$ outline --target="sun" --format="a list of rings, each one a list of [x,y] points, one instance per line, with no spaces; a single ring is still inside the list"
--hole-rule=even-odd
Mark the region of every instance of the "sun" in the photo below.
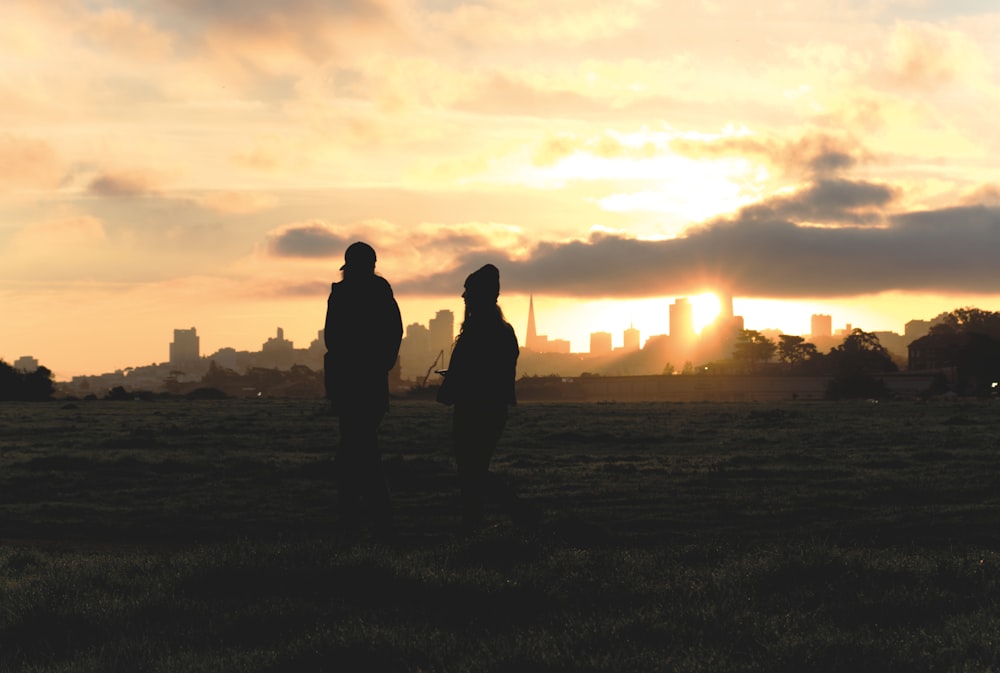
[[[694,329],[699,333],[706,327],[716,320],[721,311],[721,303],[717,295],[711,292],[705,292],[698,295],[692,296],[689,299],[692,309],[692,317]]]

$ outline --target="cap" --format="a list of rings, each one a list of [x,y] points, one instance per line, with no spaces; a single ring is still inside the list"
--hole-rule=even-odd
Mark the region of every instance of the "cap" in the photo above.
[[[370,245],[359,241],[351,244],[346,250],[344,255],[345,263],[339,268],[343,270],[349,267],[354,268],[374,268],[376,261],[376,254],[374,249]]]

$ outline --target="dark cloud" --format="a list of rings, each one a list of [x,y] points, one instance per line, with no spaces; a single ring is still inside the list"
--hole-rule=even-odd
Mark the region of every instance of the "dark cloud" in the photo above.
[[[182,39],[196,43],[206,39],[215,48],[235,50],[244,57],[254,56],[265,46],[282,46],[299,52],[317,61],[328,59],[339,47],[334,35],[347,35],[359,31],[383,30],[394,25],[391,6],[383,0],[288,0],[278,3],[267,0],[215,0],[208,2],[197,0],[159,0],[173,29]]]
[[[268,249],[271,254],[281,257],[298,257],[321,258],[340,256],[353,239],[339,235],[320,222],[294,226],[284,229],[271,235],[268,241]]]
[[[888,186],[869,182],[837,179],[821,179],[806,189],[787,197],[777,197],[743,209],[741,216],[746,219],[779,219],[811,223],[865,225],[879,224],[883,221],[883,209],[891,203],[896,196],[896,190]]]
[[[105,197],[130,197],[143,196],[153,193],[154,189],[148,177],[140,174],[115,174],[105,173],[94,178],[88,185],[88,192],[94,195]]]
[[[787,220],[740,217],[703,226],[682,238],[660,241],[646,241],[598,234],[585,241],[540,244],[527,259],[512,259],[505,251],[481,252],[462,258],[457,268],[415,281],[396,284],[399,293],[454,294],[468,273],[487,261],[500,266],[504,291],[589,297],[676,296],[700,291],[707,287],[726,288],[737,296],[782,298],[855,296],[892,290],[964,292],[973,293],[1000,292],[1000,275],[995,273],[996,251],[1000,249],[1000,208],[977,206],[904,214],[888,218],[886,227],[807,227]]]

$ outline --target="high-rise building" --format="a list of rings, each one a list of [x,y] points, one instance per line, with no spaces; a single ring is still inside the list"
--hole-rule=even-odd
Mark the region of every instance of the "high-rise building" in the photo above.
[[[172,366],[187,366],[198,363],[200,359],[200,338],[197,336],[196,329],[193,327],[189,329],[174,329],[174,341],[169,345],[169,361]]]
[[[671,337],[675,340],[689,341],[693,339],[695,335],[692,306],[688,298],[678,298],[670,305],[669,312],[669,332]]]
[[[820,314],[813,314],[811,317],[811,332],[810,336],[815,337],[828,337],[832,336],[832,318],[830,315]]]
[[[724,322],[732,320],[734,317],[734,308],[733,295],[727,292],[725,293],[718,293],[719,305],[719,313],[717,319],[720,322]]]
[[[455,338],[454,331],[455,316],[451,310],[438,310],[434,318],[430,319],[426,327],[419,323],[412,323],[406,326],[405,336],[400,346],[399,357],[401,376],[409,380],[423,381],[425,376],[430,377],[433,370],[447,368]]]
[[[625,351],[635,351],[640,350],[640,331],[630,324],[630,327],[624,331],[623,339],[624,338],[623,346]]]
[[[294,345],[292,341],[285,339],[283,328],[278,327],[276,331],[276,336],[269,338],[262,345],[258,361],[259,365],[268,368],[272,367],[282,369],[289,368],[294,364],[295,356]]]
[[[32,373],[38,370],[40,363],[37,359],[30,355],[28,356],[22,356],[13,362],[13,368],[18,371],[26,373]]]
[[[449,361],[455,337],[454,332],[455,317],[453,312],[449,310],[439,310],[434,318],[429,320],[429,347],[434,354],[443,353],[441,367],[446,368]]]
[[[529,295],[529,313],[527,321],[527,328],[525,342],[525,347],[530,350],[538,350],[538,339],[533,302],[533,295]]]
[[[612,353],[612,335],[608,332],[595,332],[590,334],[590,355],[605,355]]]

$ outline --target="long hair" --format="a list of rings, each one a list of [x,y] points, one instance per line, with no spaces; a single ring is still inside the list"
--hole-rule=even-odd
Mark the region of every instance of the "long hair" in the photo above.
[[[466,301],[463,321],[460,328],[459,337],[469,329],[475,330],[483,327],[487,327],[505,323],[505,316],[500,306],[496,302],[488,301],[479,302],[471,301]]]

